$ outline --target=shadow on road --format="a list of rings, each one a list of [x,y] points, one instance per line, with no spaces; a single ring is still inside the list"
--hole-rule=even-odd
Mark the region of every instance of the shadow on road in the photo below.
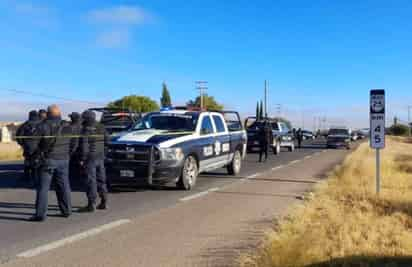
[[[34,204],[23,203],[7,202],[0,202],[0,220],[19,221],[29,221],[29,217],[30,217],[34,214],[35,206]],[[49,205],[48,210],[49,211],[58,212],[59,210],[58,206],[56,205]],[[58,214],[48,214],[48,217],[60,217],[60,215]],[[73,207],[73,209],[77,209],[79,207]],[[31,210],[29,211],[31,212],[27,211],[26,210]]]

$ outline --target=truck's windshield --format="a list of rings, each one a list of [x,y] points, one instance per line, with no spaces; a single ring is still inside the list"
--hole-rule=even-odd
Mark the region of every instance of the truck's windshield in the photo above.
[[[349,131],[346,129],[330,129],[328,134],[331,135],[349,135]]]
[[[135,125],[134,130],[154,129],[158,130],[175,131],[194,131],[198,120],[198,114],[185,114],[163,113],[153,113],[145,116],[140,122]]]

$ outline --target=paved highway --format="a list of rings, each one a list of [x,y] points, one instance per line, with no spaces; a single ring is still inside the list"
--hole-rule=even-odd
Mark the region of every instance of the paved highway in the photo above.
[[[324,140],[316,140],[304,143],[304,147],[293,152],[284,152],[277,156],[271,154],[268,161],[264,163],[257,163],[258,154],[249,154],[244,162],[241,174],[235,177],[226,175],[226,171],[222,169],[214,173],[204,174],[200,176],[195,190],[190,192],[180,191],[173,188],[167,188],[160,190],[149,190],[143,188],[137,191],[124,189],[118,191],[110,195],[109,211],[99,211],[94,214],[82,214],[76,213],[71,217],[67,219],[60,217],[53,192],[50,192],[49,219],[44,223],[33,223],[27,220],[34,212],[34,192],[17,178],[22,175],[21,166],[18,162],[1,163],[0,169],[0,262],[7,262],[23,251],[90,229],[97,226],[124,218],[133,218],[145,216],[149,214],[175,205],[180,202],[188,201],[204,194],[211,190],[225,187],[238,182],[242,179],[255,177],[260,174],[303,159],[325,150]],[[75,208],[86,204],[86,198],[80,187],[75,186],[73,196],[73,204]]]

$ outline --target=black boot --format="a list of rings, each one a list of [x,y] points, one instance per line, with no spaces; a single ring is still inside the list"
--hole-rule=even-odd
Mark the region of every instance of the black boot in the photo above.
[[[107,203],[107,196],[104,194],[100,196],[101,200],[100,204],[97,207],[97,209],[102,210],[106,210],[108,208]]]
[[[87,206],[83,207],[78,209],[78,212],[83,213],[90,213],[95,212],[96,208],[96,206],[93,202],[89,202]]]

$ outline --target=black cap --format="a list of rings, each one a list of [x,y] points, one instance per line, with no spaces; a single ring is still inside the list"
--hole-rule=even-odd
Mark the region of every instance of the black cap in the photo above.
[[[69,118],[70,117],[72,121],[78,121],[82,118],[81,117],[80,113],[76,112],[71,112],[73,113],[69,114]]]
[[[93,111],[87,110],[82,113],[82,119],[88,122],[92,122],[96,120],[96,115]]]
[[[33,110],[29,112],[29,120],[34,120],[38,119],[38,112],[35,110]]]

